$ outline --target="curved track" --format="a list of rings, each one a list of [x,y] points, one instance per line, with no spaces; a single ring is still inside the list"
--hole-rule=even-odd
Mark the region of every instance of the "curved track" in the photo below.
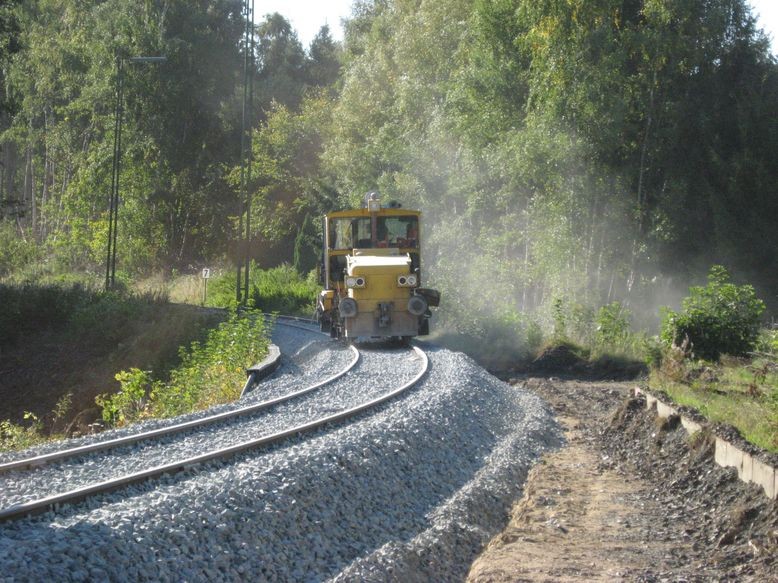
[[[103,452],[123,446],[160,438],[200,428],[242,416],[250,415],[284,402],[303,396],[333,382],[346,374],[356,366],[360,359],[359,351],[351,346],[354,357],[345,368],[326,379],[300,390],[272,399],[237,409],[153,430],[78,447],[70,448],[47,454],[17,460],[0,464],[0,475],[14,470],[35,468],[97,452]],[[283,322],[277,322],[283,325],[299,328],[313,333],[312,329]]]
[[[420,370],[408,381],[397,387],[382,391],[365,402],[349,407],[344,407],[331,414],[310,418],[310,411],[316,409],[316,402],[306,405],[307,417],[302,423],[298,421],[279,431],[267,432],[255,438],[245,440],[245,435],[258,428],[249,425],[259,412],[266,411],[296,399],[301,400],[325,386],[332,387],[334,381],[352,371],[361,359],[360,352],[351,346],[355,356],[344,369],[324,380],[287,395],[231,411],[134,435],[11,462],[0,465],[0,473],[20,474],[19,470],[57,464],[64,474],[78,473],[81,466],[94,465],[95,461],[87,459],[91,453],[105,454],[99,461],[100,467],[112,467],[112,456],[104,453],[110,450],[120,451],[129,445],[146,442],[151,446],[166,450],[171,440],[198,432],[207,427],[212,431],[215,425],[233,419],[237,420],[231,430],[238,436],[243,436],[236,443],[185,457],[182,452],[192,453],[180,446],[176,459],[99,481],[93,480],[65,492],[46,493],[33,499],[25,499],[0,510],[0,521],[11,520],[57,508],[61,504],[77,502],[98,494],[118,490],[130,485],[192,468],[211,461],[228,459],[240,453],[275,444],[293,436],[314,431],[326,425],[341,422],[375,407],[414,386],[427,373],[428,361],[426,354],[417,347],[411,348],[421,363]],[[292,323],[283,317],[278,324],[300,328],[312,333],[320,334],[311,328]],[[24,472],[24,476],[34,477],[35,473]],[[68,463],[70,459],[80,463]]]

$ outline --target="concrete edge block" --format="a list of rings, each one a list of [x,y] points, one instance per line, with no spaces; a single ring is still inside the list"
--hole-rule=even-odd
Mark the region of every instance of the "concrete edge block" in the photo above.
[[[753,475],[753,465],[755,460],[751,455],[744,451],[742,465],[740,473],[740,479],[745,482],[749,483],[754,482]]]
[[[650,410],[655,407],[656,403],[657,403],[657,399],[647,392],[642,390],[640,387],[634,387],[634,396],[636,397],[643,396],[646,401],[646,410]]]
[[[676,414],[676,410],[672,407],[667,405],[661,401],[657,399],[656,402],[656,408],[658,416],[662,418],[667,418],[671,416]]]
[[[761,486],[768,497],[775,500],[778,496],[778,485],[776,482],[777,478],[776,473],[776,469],[769,465],[757,459],[752,459],[752,479],[751,481]]]
[[[734,467],[738,472],[738,476],[741,481],[759,485],[770,499],[778,499],[778,468],[774,468],[719,437],[715,437],[714,461],[721,467]],[[677,410],[637,387],[633,390],[636,396],[643,395],[646,400],[646,410],[655,408],[657,415],[663,418],[676,414]],[[702,430],[703,425],[681,415],[681,424],[690,435]]]
[[[715,440],[714,461],[719,465],[726,468],[727,454],[728,442],[716,436]]]
[[[248,377],[246,384],[241,393],[241,397],[255,388],[258,382],[268,376],[277,369],[280,363],[281,355],[279,347],[274,344],[270,344],[268,348],[268,354],[261,362],[246,369],[246,373]]]
[[[716,449],[715,458],[721,467],[732,467],[737,469],[739,478],[742,476],[743,461],[744,452],[732,444],[718,437],[716,439]]]
[[[682,425],[686,430],[689,435],[692,435],[702,430],[702,426],[698,423],[684,416],[681,416],[681,421]]]

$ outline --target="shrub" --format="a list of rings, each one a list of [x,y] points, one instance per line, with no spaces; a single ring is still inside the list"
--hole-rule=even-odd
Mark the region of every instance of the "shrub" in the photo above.
[[[664,346],[658,336],[646,336],[641,339],[641,351],[644,356],[644,362],[650,367],[659,368],[663,365],[664,351]]]
[[[582,344],[591,344],[594,338],[596,331],[595,325],[597,324],[596,317],[594,310],[590,306],[577,302],[573,302],[570,307],[568,320],[571,338]]]
[[[207,339],[203,343],[193,342],[188,351],[181,350],[181,365],[173,370],[168,383],[156,385],[151,393],[152,409],[158,416],[170,416],[204,408],[237,399],[246,377],[245,369],[261,360],[267,353],[268,342],[264,319],[260,314],[233,312],[228,320],[209,332]]]
[[[250,272],[250,298],[257,309],[266,312],[277,312],[285,314],[310,316],[314,312],[316,298],[319,288],[314,271],[305,277],[298,274],[294,267],[286,264],[266,270],[260,269],[252,261]],[[208,306],[235,306],[235,273],[225,272],[211,279],[208,290]]]
[[[21,237],[17,232],[15,226],[6,222],[0,223],[0,277],[4,277],[10,273],[25,267],[40,259],[41,253],[34,240]]]
[[[70,319],[70,326],[73,334],[90,342],[102,339],[105,343],[113,345],[125,336],[125,328],[133,322],[138,320],[151,304],[148,298],[129,296],[125,297],[114,291],[96,293],[79,304],[72,312]]]
[[[601,307],[597,313],[595,320],[596,326],[596,339],[598,344],[602,346],[611,346],[611,347],[623,345],[629,337],[630,333],[630,314],[629,310],[623,307],[620,302],[615,301],[610,304]]]
[[[553,322],[553,338],[557,340],[564,340],[567,336],[567,316],[565,310],[565,302],[563,298],[559,297],[555,297],[552,302],[551,310]]]
[[[79,285],[67,286],[48,285],[40,286],[31,284],[15,285],[0,285],[0,346],[14,343],[17,339],[30,332],[49,329],[56,330],[67,324],[73,311],[80,305],[88,301],[93,294]]]
[[[757,351],[774,356],[778,356],[778,328],[769,329],[768,327],[760,331],[756,345]]]
[[[300,276],[292,266],[286,264],[278,267],[266,270],[254,269],[255,277],[252,281],[252,298],[257,309],[266,312],[278,312],[284,314],[292,314],[309,316],[314,312],[316,297],[319,287],[316,281],[315,272],[311,272],[307,277]]]
[[[544,341],[544,336],[542,328],[536,320],[530,319],[527,325],[526,332],[526,340],[527,350],[532,354],[536,354],[540,349]]]
[[[663,310],[661,337],[664,343],[669,346],[679,346],[687,339],[693,357],[709,360],[718,360],[721,354],[744,355],[753,349],[758,338],[760,318],[765,309],[764,302],[756,297],[753,287],[749,285],[737,286],[729,281],[729,274],[723,266],[715,266],[710,269],[707,287],[690,287],[690,295],[682,301],[682,311],[677,313],[669,309]]]
[[[25,412],[23,418],[31,423],[28,427],[18,424],[13,423],[7,420],[0,421],[0,451],[7,451],[18,450],[34,446],[46,440],[42,433],[42,423],[33,413]]]
[[[95,398],[95,402],[102,410],[103,420],[109,425],[121,425],[137,420],[143,415],[147,402],[149,393],[153,390],[155,383],[152,382],[150,371],[144,371],[132,367],[129,371],[121,371],[115,375],[116,380],[120,382],[121,388],[119,392],[111,395],[102,394]]]

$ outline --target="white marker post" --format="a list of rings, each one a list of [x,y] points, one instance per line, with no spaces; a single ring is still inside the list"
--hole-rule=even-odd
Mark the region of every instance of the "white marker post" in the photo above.
[[[204,283],[203,288],[203,292],[202,305],[204,306],[206,302],[207,294],[207,283],[210,276],[210,268],[203,268],[201,276]]]

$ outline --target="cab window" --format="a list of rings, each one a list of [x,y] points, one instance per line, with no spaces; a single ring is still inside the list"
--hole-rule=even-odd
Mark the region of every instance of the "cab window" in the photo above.
[[[376,230],[375,237],[372,231],[370,217],[336,218],[330,220],[330,250],[342,250],[391,247],[396,248],[418,248],[418,216],[402,216],[378,217],[376,223]]]
[[[348,250],[361,247],[370,247],[371,241],[371,227],[369,218],[338,218],[330,220],[330,249],[337,250]]]
[[[377,242],[377,247],[414,248],[418,248],[418,218],[415,216],[393,216],[391,217],[382,217],[378,219],[377,228],[378,233]]]

